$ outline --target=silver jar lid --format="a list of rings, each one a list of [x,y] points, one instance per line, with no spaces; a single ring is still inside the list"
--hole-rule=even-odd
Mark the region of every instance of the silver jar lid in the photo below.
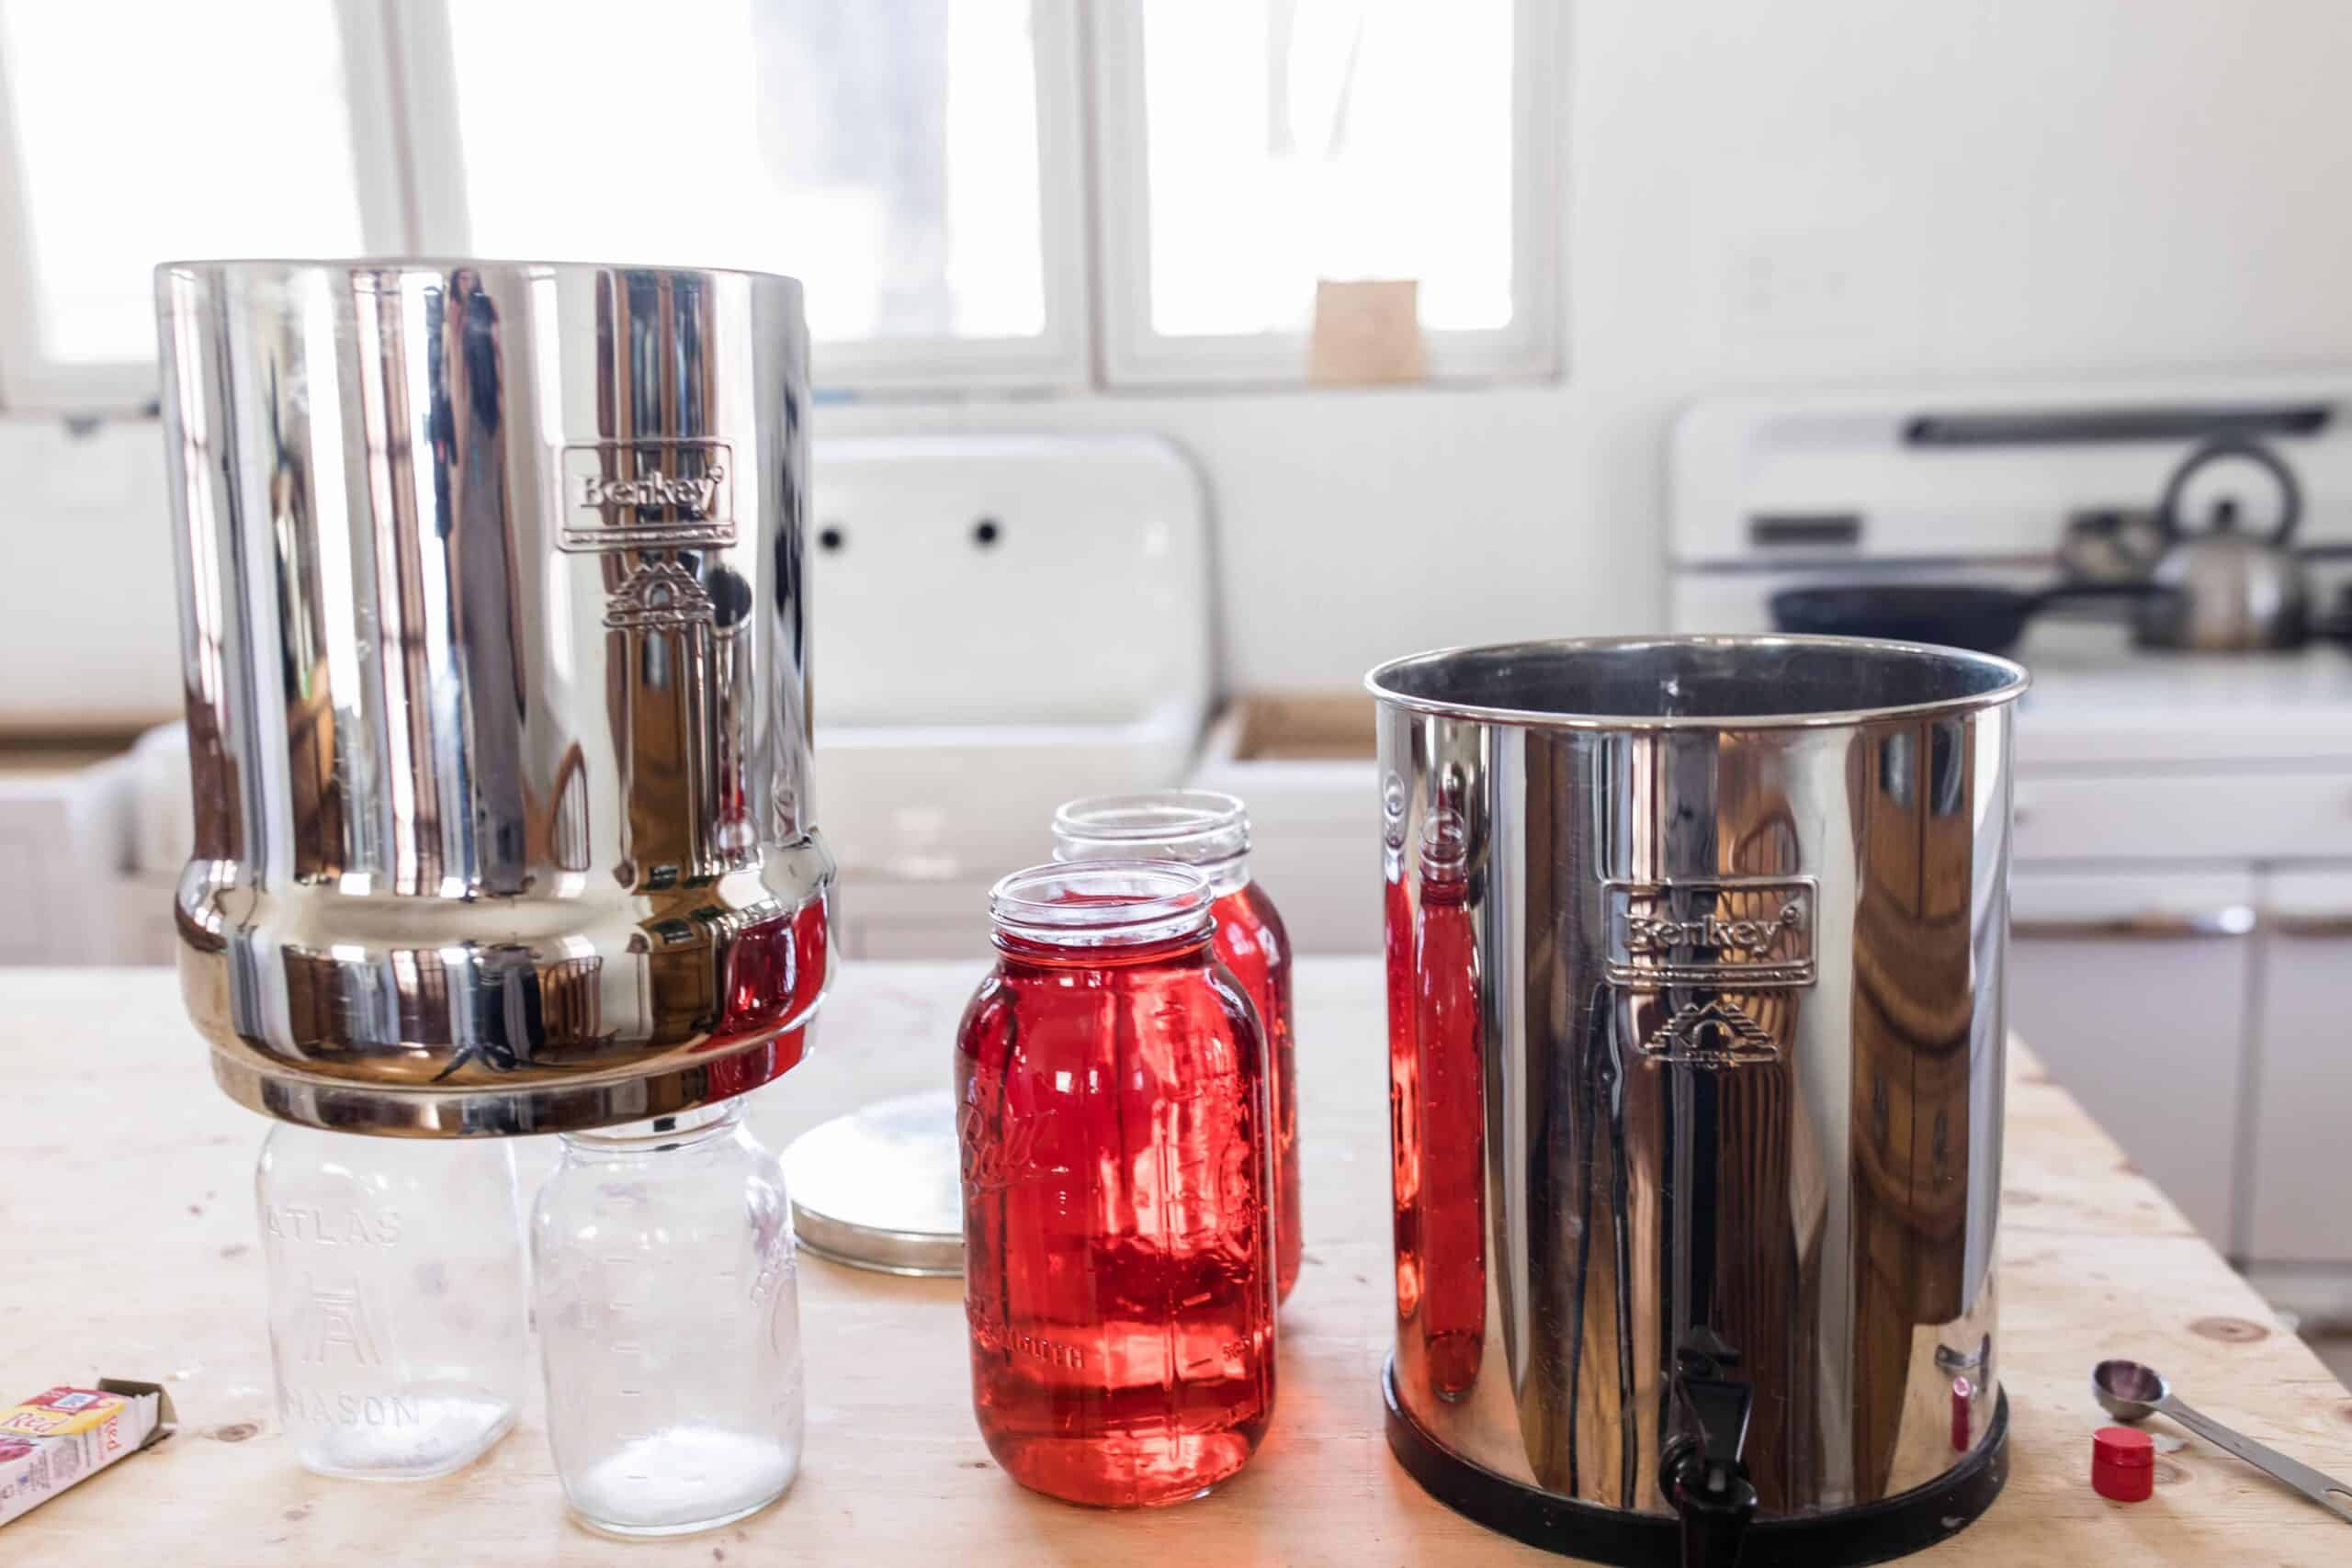
[[[940,1089],[883,1100],[828,1122],[795,1139],[783,1155],[798,1242],[808,1253],[880,1272],[915,1276],[957,1276],[963,1272],[964,1247],[958,1145],[953,1096]]]

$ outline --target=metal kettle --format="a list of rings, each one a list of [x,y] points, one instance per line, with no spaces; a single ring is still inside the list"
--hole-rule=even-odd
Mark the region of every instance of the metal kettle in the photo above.
[[[2291,470],[2277,454],[2258,444],[2234,436],[2203,442],[2184,459],[2167,482],[2154,519],[2165,543],[2149,581],[2161,591],[2143,600],[2137,614],[2136,639],[2142,646],[2209,651],[2278,649],[2300,646],[2310,634],[2309,591],[2302,567],[2288,546],[2300,520],[2302,495]],[[2249,532],[2242,525],[2239,499],[2233,493],[2214,500],[2201,526],[2190,527],[2183,515],[2190,483],[2203,469],[2222,463],[2252,463],[2277,490],[2278,517],[2267,532]]]

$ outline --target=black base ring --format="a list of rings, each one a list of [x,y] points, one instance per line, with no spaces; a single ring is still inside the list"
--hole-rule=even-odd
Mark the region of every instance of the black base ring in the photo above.
[[[1399,1463],[1432,1497],[1476,1523],[1535,1547],[1623,1568],[1677,1568],[1681,1562],[1679,1521],[1671,1515],[1641,1513],[1566,1499],[1494,1472],[1447,1450],[1405,1409],[1396,1393],[1393,1356],[1381,1373],[1388,1444]],[[1995,1502],[2007,1477],[2007,1403],[2000,1393],[1985,1440],[1955,1468],[1926,1484],[1872,1504],[1795,1517],[1760,1517],[1751,1526],[1740,1560],[1741,1568],[1860,1568],[1921,1551],[1948,1538],[1982,1515]]]

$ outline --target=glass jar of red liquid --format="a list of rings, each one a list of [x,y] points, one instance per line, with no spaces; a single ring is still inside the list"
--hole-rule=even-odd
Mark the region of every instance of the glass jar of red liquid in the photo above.
[[[1243,803],[1230,795],[1196,789],[1078,798],[1058,808],[1053,823],[1055,860],[1063,862],[1113,858],[1177,862],[1194,867],[1207,881],[1215,897],[1213,951],[1238,981],[1259,1014],[1267,1041],[1277,1173],[1275,1220],[1278,1298],[1287,1301],[1299,1275],[1303,1253],[1302,1199],[1293,1027],[1292,950],[1285,929],[1272,899],[1250,874],[1250,823]]]
[[[973,998],[959,1029],[956,1077],[965,1210],[965,1275],[976,1416],[992,1455],[1017,1482],[1063,1500],[1104,1506],[1158,1506],[1196,1496],[1243,1466],[1272,1416],[1275,1372],[1273,1248],[1268,1201],[1272,1168],[1262,1043],[1254,1010],[1211,949],[1213,891],[1196,872],[1166,863],[1092,862],[1035,867],[1003,879],[989,895],[998,964]]]

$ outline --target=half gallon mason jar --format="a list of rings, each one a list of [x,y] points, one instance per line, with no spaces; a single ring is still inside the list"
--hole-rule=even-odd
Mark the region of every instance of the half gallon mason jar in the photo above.
[[[1214,897],[1213,953],[1238,980],[1258,1012],[1265,1036],[1276,1160],[1276,1258],[1278,1297],[1286,1301],[1297,1280],[1303,1258],[1302,1193],[1293,1021],[1292,951],[1286,929],[1270,896],[1250,872],[1250,822],[1242,801],[1227,794],[1202,790],[1166,790],[1076,799],[1057,808],[1053,826],[1055,860],[1130,859],[1179,862],[1193,866],[1207,880]]]
[[[533,1253],[551,1447],[569,1505],[583,1524],[613,1535],[664,1536],[716,1528],[752,1513],[781,1497],[797,1473],[805,1420],[794,1245],[783,1173],[775,1156],[747,1132],[741,1099],[618,1128],[563,1134],[560,1164],[541,1190],[533,1216]]]
[[[989,899],[1000,961],[970,1002],[959,1032],[956,1076],[965,1203],[965,1277],[976,1415],[991,1452],[1013,1479],[1060,1499],[1107,1506],[1163,1505],[1195,1496],[1239,1469],[1255,1450],[1272,1416],[1275,1371],[1273,1247],[1268,1204],[1273,1170],[1261,1041],[1254,1011],[1210,948],[1212,890],[1198,874],[1176,864],[1103,861],[1034,867],[999,882]]]
[[[506,1142],[451,1143],[339,1134],[290,1124],[277,1125],[265,1141],[256,1171],[256,1194],[267,1274],[270,1340],[279,1420],[300,1463],[315,1473],[363,1479],[425,1479],[464,1467],[512,1427],[529,1375],[526,1267],[512,1148]]]

